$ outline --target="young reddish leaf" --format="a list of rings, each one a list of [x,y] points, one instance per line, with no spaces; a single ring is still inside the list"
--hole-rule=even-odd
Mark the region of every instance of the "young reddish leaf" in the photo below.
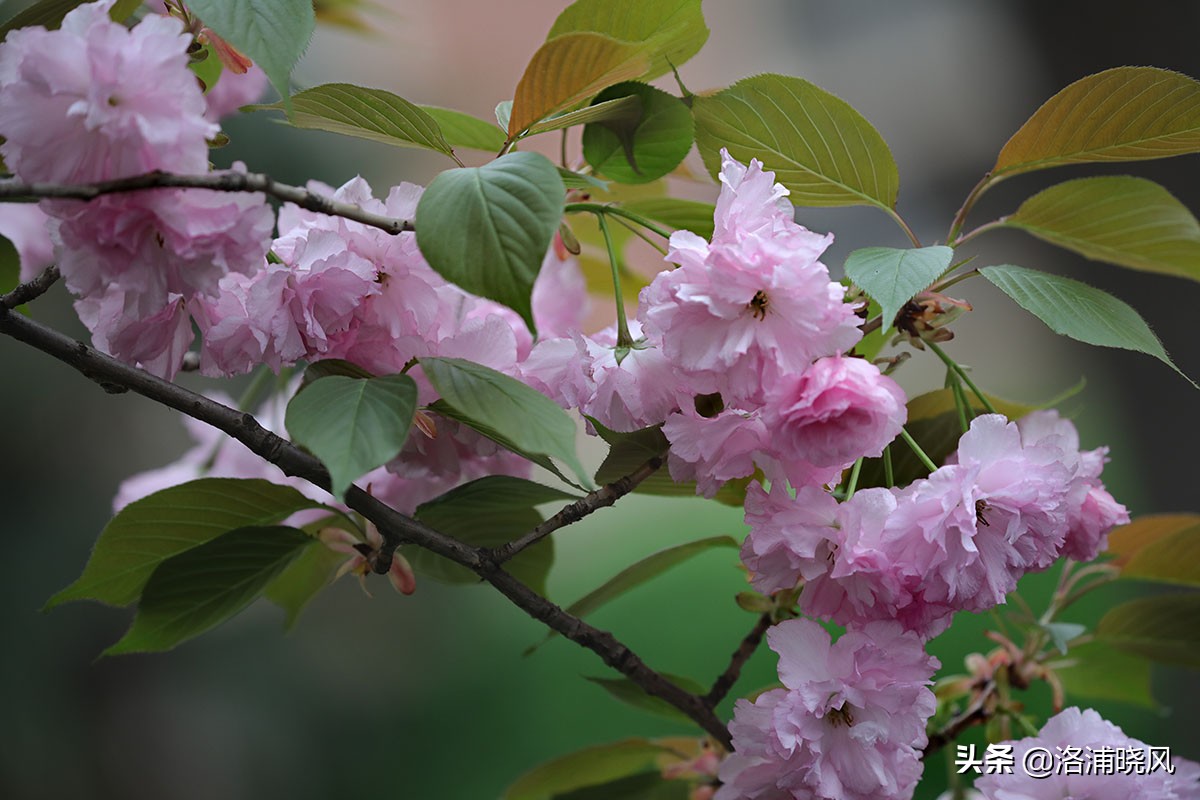
[[[515,139],[533,125],[546,117],[579,104],[611,85],[638,77],[647,71],[651,62],[645,48],[635,43],[623,42],[598,33],[570,33],[546,42],[534,53],[515,91],[508,129],[509,139]]]
[[[1004,146],[992,171],[994,176],[1004,176],[1073,163],[1131,161],[1161,158],[1200,151],[1200,82],[1176,72],[1152,67],[1119,67],[1084,77],[1063,89],[1038,109]]]

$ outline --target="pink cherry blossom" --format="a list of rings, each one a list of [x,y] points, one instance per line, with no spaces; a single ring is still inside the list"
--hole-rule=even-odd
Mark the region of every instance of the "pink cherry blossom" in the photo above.
[[[183,296],[174,294],[169,295],[165,304],[159,309],[147,309],[127,293],[114,287],[103,293],[89,296],[76,301],[75,308],[80,319],[92,333],[93,344],[100,350],[163,378],[171,379],[175,376],[194,338],[191,322]]]
[[[803,372],[784,376],[766,398],[763,415],[773,432],[771,453],[782,465],[793,485],[798,486],[830,480],[859,457],[881,455],[883,448],[898,435],[906,418],[906,397],[897,384],[864,359],[835,356],[819,359]],[[833,473],[819,468],[836,468]]]
[[[268,82],[265,72],[255,64],[243,73],[237,73],[230,70],[223,70],[215,86],[211,87],[205,96],[207,106],[204,117],[212,122],[217,122],[223,118],[235,113],[241,107],[259,101],[267,88]]]
[[[1060,800],[1065,797],[1092,800],[1193,800],[1200,797],[1200,764],[1170,754],[1170,771],[1165,766],[1140,774],[1118,770],[1111,766],[1119,750],[1123,760],[1130,751],[1140,754],[1143,762],[1148,768],[1151,762],[1149,746],[1125,734],[1120,728],[1105,720],[1094,710],[1071,707],[1050,718],[1036,736],[1002,743],[1012,747],[1014,768],[1010,771],[996,771],[980,776],[974,786],[986,800]],[[1036,748],[1043,748],[1059,767],[1044,774],[1033,775],[1024,767],[1027,754]],[[1105,758],[1107,765],[1101,767],[1100,758]]]
[[[671,443],[668,461],[671,476],[677,482],[696,481],[698,493],[711,498],[725,481],[752,475],[755,470],[755,457],[767,449],[771,433],[760,413],[727,408],[713,417],[704,417],[693,408],[681,410],[668,415],[662,431]]]
[[[745,522],[751,528],[741,550],[742,562],[751,570],[753,586],[761,592],[768,593],[793,588],[802,579],[811,580],[826,572],[833,557],[833,544],[838,537],[839,505],[829,493],[813,487],[803,487],[792,497],[781,483],[775,483],[768,494],[759,483],[752,483],[748,488],[745,501]]]
[[[667,258],[682,266],[659,274],[640,294],[639,318],[651,340],[660,341],[667,358],[692,379],[695,394],[721,392],[727,400],[761,402],[761,387],[769,387],[782,375],[803,372],[814,359],[849,350],[862,336],[853,308],[843,302],[844,287],[830,280],[826,267],[817,260],[832,239],[806,230],[783,216],[780,191],[766,188],[774,173],[763,173],[757,161],[746,169],[726,155],[722,173],[724,183],[716,221],[719,232],[709,244],[687,230],[673,233]]]
[[[924,652],[920,639],[894,623],[873,623],[860,631],[849,631],[833,644],[828,633],[812,620],[788,620],[767,631],[768,644],[780,655],[779,676],[786,688],[763,693],[754,703],[738,700],[731,729],[735,751],[720,766],[719,775],[724,784],[715,796],[717,800],[772,798],[826,798],[833,800],[908,800],[922,772],[920,750],[926,743],[925,723],[935,710],[935,698],[927,686],[939,662]]]
[[[112,179],[158,170],[194,173],[207,171],[208,141],[218,128],[204,118],[206,103],[193,73],[187,68],[190,39],[179,20],[152,14],[130,30],[110,20],[107,13],[115,0],[104,0],[79,6],[66,15],[58,31],[35,27],[12,30],[0,49],[0,135],[6,139],[0,150],[9,168],[22,180],[73,183]]]
[[[54,263],[53,243],[48,230],[49,217],[37,204],[0,204],[0,235],[12,243],[17,252],[19,263],[19,279],[23,282],[31,280],[44,268]]]

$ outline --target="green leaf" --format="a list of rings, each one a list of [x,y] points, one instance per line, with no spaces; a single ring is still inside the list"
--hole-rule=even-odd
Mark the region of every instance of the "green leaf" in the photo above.
[[[1011,265],[982,267],[979,272],[990,282],[1057,333],[1088,344],[1132,350],[1154,356],[1187,378],[1171,360],[1159,340],[1136,310],[1119,299],[1103,291],[1074,280]]]
[[[640,0],[577,0],[559,15],[549,33],[549,39],[573,32],[592,32],[604,34],[620,41],[641,43],[652,59],[648,70],[636,78],[649,80],[681,66],[701,49],[709,34],[701,11],[701,0],[659,0],[655,2]]]
[[[882,247],[861,248],[850,253],[845,264],[846,275],[880,304],[885,328],[891,326],[896,315],[908,300],[928,287],[950,267],[954,251],[945,245],[912,249],[901,249]]]
[[[188,65],[202,84],[206,94],[216,86],[223,72],[223,65],[210,44],[205,46],[200,50],[207,55],[200,60],[190,60]]]
[[[303,526],[303,530],[310,535],[311,540],[292,561],[266,588],[263,594],[270,601],[285,611],[284,630],[289,631],[295,626],[301,612],[318,593],[333,582],[338,567],[348,559],[347,554],[333,550],[318,540],[321,529],[333,527],[357,532],[345,519],[337,516],[327,516]]]
[[[1127,176],[1104,176],[1072,180],[1051,187],[1026,200],[1014,214],[1002,220],[1000,224],[1023,230],[1037,237],[1090,258],[1136,269],[1200,280],[1200,225],[1189,210],[1160,185],[1145,179]]]
[[[645,49],[638,44],[621,41],[599,33],[570,33],[546,42],[535,52],[515,90],[507,130],[509,140],[514,140],[540,120],[580,104],[608,86],[638,77],[648,70],[651,60]]]
[[[715,548],[738,548],[738,543],[730,536],[715,536],[666,548],[644,558],[623,570],[602,585],[568,607],[567,612],[575,617],[585,617],[608,603],[699,554]],[[527,649],[524,655],[528,655],[558,634],[551,630],[543,640]]]
[[[51,30],[58,29],[67,14],[87,0],[39,0],[0,25],[0,42],[4,39],[11,30],[33,26],[41,26]],[[118,0],[109,11],[110,18],[118,22],[125,21],[141,4],[141,0]]]
[[[290,71],[306,50],[315,27],[315,17],[311,0],[239,0],[235,3],[228,0],[188,0],[189,9],[208,27],[258,64],[267,75],[272,85],[280,95],[285,108],[290,108]]]
[[[908,403],[906,429],[935,464],[942,464],[948,455],[956,450],[962,432],[953,394],[950,389],[941,389],[912,398]],[[890,447],[896,486],[903,486],[918,478],[928,476],[928,471],[907,445],[898,439]],[[870,458],[863,461],[858,484],[859,488],[887,485],[882,458]],[[1034,410],[1035,406],[1014,403],[989,395],[989,400],[999,413],[1011,420],[1016,420]],[[982,405],[976,396],[968,390],[967,398],[976,414],[985,413]]]
[[[508,476],[488,476],[465,484],[419,506],[415,513],[416,518],[440,531],[475,547],[497,547],[534,530],[545,518],[535,509],[539,504],[577,500],[576,496],[535,482]],[[552,537],[547,537],[540,542],[523,550],[506,564],[505,568],[537,592],[544,595],[546,578],[553,561],[554,551]],[[478,576],[463,567],[422,548],[410,546],[401,549],[415,571],[441,581],[454,584],[473,584],[479,581]]]
[[[1191,525],[1182,526],[1170,534],[1144,544],[1129,558],[1121,563],[1121,577],[1138,578],[1159,582],[1196,587],[1200,587],[1200,515],[1186,515],[1191,518]],[[1113,552],[1110,544],[1109,552]]]
[[[553,800],[556,796],[566,792],[603,783],[642,772],[654,767],[656,759],[665,749],[661,746],[643,738],[630,738],[618,742],[590,747],[556,758],[530,770],[507,788],[501,800]]]
[[[610,445],[610,451],[596,473],[595,478],[598,484],[611,483],[633,472],[654,456],[664,455],[669,447],[669,443],[661,431],[661,425],[626,433],[609,430],[593,418],[589,417],[588,421],[602,439]],[[674,482],[665,466],[653,473],[636,486],[633,492],[653,495],[679,497],[698,497],[695,482]],[[712,499],[739,508],[744,502],[746,489],[751,479],[740,479],[727,482]]]
[[[161,563],[238,528],[269,526],[279,523],[298,511],[321,506],[292,488],[257,479],[203,478],[162,490],[128,505],[111,520],[100,535],[81,577],[47,601],[46,610],[68,601],[89,599],[117,606],[127,605],[137,600],[148,580]]]
[[[544,155],[522,152],[507,154],[479,168],[462,168],[445,171],[435,178],[421,196],[416,213],[417,243],[426,260],[442,277],[470,292],[499,302],[515,310],[533,331],[531,291],[563,213],[565,188],[556,168]]]
[[[875,205],[889,210],[895,207],[899,181],[897,168],[887,144],[871,124],[846,102],[802,79],[768,73],[743,80],[711,96],[693,97],[697,145],[711,174],[715,177],[720,169],[720,148],[727,147],[732,157],[746,164],[755,157],[763,162],[765,170],[776,172],[776,180],[790,190],[792,204],[803,206]]]
[[[498,152],[504,144],[505,140],[504,132],[491,123],[460,111],[424,105],[419,108],[437,123],[444,139],[451,147],[461,147],[485,151],[493,153]]]
[[[602,175],[620,183],[648,183],[669,174],[681,163],[691,148],[694,136],[694,126],[689,108],[676,97],[644,83],[626,82],[609,87],[599,94],[594,102],[601,105],[628,97],[638,98],[641,104],[638,113],[589,123],[583,130],[582,144],[585,160]]]
[[[3,236],[0,236],[0,294],[4,294],[15,288],[20,282],[20,259],[19,254],[12,242]],[[16,309],[22,313],[27,313],[27,307],[23,305]]]
[[[450,358],[422,358],[420,362],[425,375],[446,404],[457,412],[456,419],[464,421],[477,431],[518,452],[559,459],[586,484],[591,483],[575,452],[576,425],[564,410],[547,397],[517,380],[487,367],[460,359]]]
[[[641,118],[642,107],[640,98],[632,93],[601,101],[597,98],[592,105],[573,111],[550,117],[535,124],[526,131],[527,136],[571,127],[603,120],[614,121],[635,121]]]
[[[1069,642],[1084,633],[1088,629],[1084,625],[1066,622],[1052,622],[1050,623],[1038,623],[1039,627],[1050,635],[1051,640],[1062,655],[1068,654]]]
[[[239,528],[162,562],[154,571],[144,589],[133,624],[122,639],[104,651],[105,655],[166,651],[213,628],[240,612],[258,597],[266,587],[313,539],[302,530],[276,526]]]
[[[394,375],[368,379],[359,379],[333,375],[316,380],[292,398],[287,407],[285,424],[293,440],[317,456],[330,472],[333,495],[341,497],[354,480],[395,457],[404,445],[417,403],[417,386],[407,375]]]
[[[396,146],[426,148],[454,158],[453,149],[444,137],[438,122],[422,108],[390,92],[343,83],[329,83],[302,91],[291,97],[292,112],[287,122],[295,127],[331,132]],[[284,102],[249,107],[253,109],[285,110]]]
[[[661,698],[647,694],[642,688],[627,678],[609,678],[585,676],[587,680],[599,686],[619,701],[637,709],[691,725],[695,724],[692,719]],[[703,696],[708,690],[692,679],[663,672],[663,677],[692,694]]]
[[[598,179],[590,175],[587,175],[563,168],[559,167],[558,170],[566,189],[584,189],[592,191],[607,191],[609,186],[608,182]]]
[[[1088,76],[1069,85],[1045,103],[1004,146],[992,171],[993,176],[1006,176],[1044,168],[1077,163],[1130,161],[1160,158],[1200,151],[1200,82],[1177,72],[1151,67],[1119,67]]]
[[[375,377],[372,373],[353,363],[340,359],[325,359],[310,364],[305,368],[298,392],[302,391],[320,378],[331,376],[341,376],[356,379],[369,379]]]
[[[1200,667],[1200,593],[1171,594],[1133,600],[1110,610],[1101,620],[1097,628],[1097,640],[1129,653],[1136,654],[1161,663],[1179,664],[1195,668]]]
[[[1158,706],[1151,693],[1151,671],[1150,662],[1139,656],[1117,650],[1101,643],[1093,641],[1071,649],[1066,665],[1054,669],[1069,697],[1078,696],[1118,701],[1156,710]]]
[[[707,240],[713,237],[715,206],[710,203],[666,197],[628,201],[620,205],[626,209],[677,230],[688,230]]]
[[[679,780],[665,780],[660,770],[652,770],[585,787],[554,796],[554,800],[612,800],[616,798],[623,800],[687,800],[692,796],[689,783]]]

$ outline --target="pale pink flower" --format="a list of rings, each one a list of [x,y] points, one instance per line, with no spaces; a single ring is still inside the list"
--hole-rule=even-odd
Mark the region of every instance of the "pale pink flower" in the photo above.
[[[6,203],[0,205],[0,235],[12,243],[17,252],[19,263],[19,279],[23,282],[31,280],[44,268],[54,263],[54,253],[53,244],[47,227],[50,219],[37,204]]]
[[[237,73],[230,70],[223,70],[215,86],[211,87],[205,96],[206,104],[205,118],[211,122],[218,122],[223,118],[236,113],[240,107],[254,103],[261,99],[268,85],[268,80],[265,73],[259,66],[253,65],[245,73]]]
[[[1200,764],[1174,755],[1166,748],[1156,748],[1162,755],[1165,751],[1170,763],[1149,772],[1152,760],[1149,746],[1125,734],[1120,728],[1105,720],[1095,710],[1071,707],[1048,719],[1037,736],[1001,743],[1012,748],[1014,766],[1010,772],[994,772],[980,776],[974,786],[986,800],[1132,800],[1195,800],[1200,797]],[[1043,774],[1030,774],[1026,760],[1029,752],[1041,749],[1050,757],[1050,768]],[[1124,762],[1130,753],[1139,755],[1146,768],[1145,775],[1113,768],[1117,751]]]
[[[181,295],[171,294],[161,309],[146,309],[123,291],[114,287],[101,294],[94,294],[76,301],[75,308],[80,319],[91,332],[94,346],[101,351],[169,380],[174,377],[194,339],[194,334],[186,303]]]
[[[828,570],[834,554],[833,545],[838,538],[838,503],[828,492],[812,487],[800,488],[794,499],[781,483],[774,483],[769,494],[756,482],[748,487],[745,502],[745,522],[751,529],[741,549],[742,562],[751,570],[753,586],[761,592],[768,593],[793,588],[801,579],[812,580]]]
[[[1064,463],[1075,470],[1066,498],[1068,528],[1062,554],[1078,561],[1091,561],[1107,546],[1107,534],[1114,526],[1128,523],[1130,518],[1126,508],[1112,497],[1103,486],[1100,477],[1107,459],[1108,447],[1080,452],[1078,434],[1071,421],[1061,418],[1055,410],[1035,411],[1016,422],[1025,444],[1048,443],[1062,450]]]
[[[230,272],[250,273],[260,266],[268,248],[274,215],[262,194],[232,193],[198,189],[161,189],[98,198],[88,203],[64,202],[46,203],[43,207],[57,219],[51,230],[59,249],[59,265],[70,291],[85,296],[116,287],[136,295],[146,306],[161,307],[170,292],[190,298],[195,294],[213,294],[221,277]]]
[[[79,6],[66,15],[58,31],[35,27],[12,31],[0,48],[0,135],[6,139],[0,150],[9,168],[22,180],[68,183],[90,182],[134,175],[158,169],[189,173],[207,172],[207,142],[219,129],[204,118],[206,103],[194,75],[187,67],[190,39],[179,20],[152,14],[130,30],[110,20],[107,13],[115,0],[104,0]]]
[[[771,433],[759,413],[726,408],[714,417],[701,416],[693,407],[669,414],[662,430],[671,444],[668,461],[671,476],[677,482],[696,481],[698,493],[712,498],[724,482],[754,474],[755,457],[767,448]]]
[[[762,387],[769,387],[782,375],[803,372],[814,359],[849,350],[862,336],[853,307],[843,302],[844,286],[830,280],[826,267],[817,260],[833,237],[815,234],[790,221],[782,211],[779,192],[766,186],[774,178],[753,161],[749,170],[726,156],[722,192],[716,221],[719,232],[709,244],[685,230],[672,235],[667,259],[682,266],[659,274],[640,294],[639,316],[650,339],[661,342],[666,357],[692,379],[694,394],[723,393],[727,403],[737,401],[762,402]]]
[[[780,655],[779,677],[786,688],[765,693],[754,703],[738,700],[731,729],[735,751],[723,762],[718,773],[723,783],[715,800],[741,800],[745,798],[827,798],[831,800],[908,800],[922,772],[920,753],[926,742],[925,724],[937,705],[928,684],[939,662],[924,652],[921,640],[894,623],[873,623],[860,631],[849,631],[833,644],[828,633],[812,620],[787,620],[767,631],[768,644]]]

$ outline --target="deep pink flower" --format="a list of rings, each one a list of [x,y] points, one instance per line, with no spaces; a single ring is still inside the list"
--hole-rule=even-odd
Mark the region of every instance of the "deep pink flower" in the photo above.
[[[939,662],[924,652],[921,640],[894,623],[873,623],[860,631],[849,631],[832,645],[829,634],[812,620],[788,620],[767,631],[768,643],[780,656],[779,675],[786,689],[769,691],[753,702],[738,700],[731,729],[735,751],[720,766],[721,787],[715,800],[742,800],[746,798],[827,798],[831,800],[908,800],[921,774],[920,750],[926,742],[925,724],[937,705],[928,684]]]
[[[765,399],[763,415],[773,433],[770,453],[778,460],[794,487],[833,480],[840,471],[860,457],[880,455],[884,447],[898,435],[906,418],[906,398],[899,386],[864,359],[836,356],[818,359],[804,372],[784,376]]]
[[[139,174],[158,169],[188,173],[207,172],[207,142],[219,129],[204,118],[206,103],[194,74],[187,68],[190,39],[179,20],[152,14],[130,30],[110,20],[107,13],[115,0],[104,0],[78,7],[67,14],[57,31],[36,27],[14,30],[0,46],[0,135],[6,139],[0,150],[9,168],[22,180],[68,183],[90,182]]]

